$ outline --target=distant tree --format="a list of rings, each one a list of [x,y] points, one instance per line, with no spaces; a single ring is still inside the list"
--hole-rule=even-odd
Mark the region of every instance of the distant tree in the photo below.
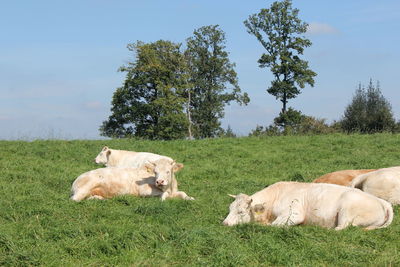
[[[187,82],[188,81],[185,56],[180,50],[180,45],[167,41],[160,40],[153,43],[147,43],[139,42],[127,45],[130,51],[135,52],[136,58],[135,62],[129,62],[126,66],[122,66],[119,70],[127,73],[123,86],[117,89],[113,96],[111,114],[108,120],[104,121],[100,129],[102,136],[115,137],[135,136],[150,139],[174,139],[186,137],[187,125],[187,120],[184,111],[185,99],[185,89],[188,87]]]
[[[311,41],[300,35],[306,32],[308,24],[301,21],[298,17],[299,9],[292,9],[292,2],[289,0],[285,0],[281,2],[277,1],[273,3],[269,9],[263,9],[257,14],[251,15],[244,23],[249,33],[255,36],[265,49],[266,51],[258,61],[260,68],[269,67],[275,77],[267,91],[282,102],[282,107],[281,114],[285,114],[287,110],[287,104],[288,100],[296,97],[300,93],[300,88],[304,88],[306,84],[314,86],[314,81],[313,77],[318,75],[310,69],[307,61],[300,59],[299,56],[303,54],[305,48],[311,46]]]
[[[255,129],[251,130],[251,133],[250,131],[249,136],[260,136],[264,135],[264,127],[259,125],[257,125]]]
[[[374,86],[371,79],[367,88],[362,87],[360,83],[351,102],[346,108],[340,124],[344,131],[349,132],[353,132],[370,133],[388,131],[393,131],[395,127],[395,121],[393,115],[391,106],[388,100],[385,99],[380,90],[379,82]]]
[[[304,116],[300,123],[297,127],[297,133],[300,134],[311,134],[315,135],[322,134],[328,134],[332,133],[339,132],[335,125],[335,122],[330,125],[326,124],[326,119],[322,118],[316,118],[312,116]]]
[[[224,106],[232,101],[235,101],[241,104],[246,104],[250,101],[247,93],[241,94],[241,90],[238,84],[237,74],[234,69],[235,64],[230,62],[228,54],[225,49],[225,33],[216,25],[202,27],[194,31],[194,36],[187,39],[187,48],[185,52],[189,64],[190,76],[189,82],[191,86],[187,93],[190,104],[187,108],[190,123],[193,127],[193,135],[197,138],[202,138],[215,137],[221,129],[221,124],[220,119],[224,117]]]
[[[223,137],[227,137],[232,138],[237,137],[235,133],[233,131],[230,125],[229,124],[226,130],[222,129],[220,133],[220,136]]]
[[[275,118],[274,119],[274,123],[275,125],[280,127],[285,128],[285,126],[288,126],[293,128],[300,124],[304,117],[304,116],[301,112],[289,107],[289,108],[286,113],[280,112],[279,116]]]

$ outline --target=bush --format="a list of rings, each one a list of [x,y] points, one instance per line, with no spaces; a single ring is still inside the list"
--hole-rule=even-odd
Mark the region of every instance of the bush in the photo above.
[[[338,132],[341,130],[336,121],[331,126],[326,123],[326,119],[320,119],[302,114],[301,112],[293,109],[294,108],[289,108],[285,114],[280,113],[279,116],[274,119],[274,123],[266,127],[261,126],[257,125],[256,129],[252,130],[249,136],[258,136],[295,135],[307,135],[326,134]]]

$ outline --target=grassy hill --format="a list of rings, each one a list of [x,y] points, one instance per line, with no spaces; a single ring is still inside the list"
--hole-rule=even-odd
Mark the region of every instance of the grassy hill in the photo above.
[[[379,134],[375,135],[342,135],[220,139],[188,141],[145,141],[131,140],[81,141],[0,141],[0,266],[51,265],[88,266],[111,265],[181,265],[227,266],[284,265],[400,265],[400,229],[399,208],[395,207],[395,219],[389,228],[367,231],[352,227],[339,232],[311,226],[301,226],[289,228],[275,228],[252,224],[229,227],[220,224],[228,212],[228,207],[232,200],[227,194],[247,193],[252,194],[268,185],[281,180],[309,181],[323,174],[341,169],[378,168],[400,165],[400,135]],[[186,166],[177,175],[180,189],[195,197],[196,201],[169,200],[162,202],[156,198],[141,198],[124,196],[104,201],[93,200],[76,203],[69,200],[71,184],[80,173],[100,167],[92,162],[104,145],[117,149],[153,152],[170,156]]]

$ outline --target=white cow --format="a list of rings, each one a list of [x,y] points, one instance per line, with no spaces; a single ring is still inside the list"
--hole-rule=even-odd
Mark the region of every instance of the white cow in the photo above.
[[[121,167],[112,167],[96,169],[82,174],[73,182],[71,191],[72,191],[71,199],[75,201],[80,201],[84,199],[104,199],[119,195],[123,195],[128,194],[138,196],[160,196],[162,201],[168,198],[181,198],[187,200],[194,200],[194,198],[190,197],[184,192],[178,190],[177,182],[173,174],[184,166],[183,164],[177,163],[164,159],[161,159],[153,163],[146,163],[145,166],[139,168]]]
[[[351,184],[351,188],[352,187],[358,188],[367,193],[369,193],[375,196],[383,199],[389,202],[394,205],[400,204],[400,167],[392,167],[390,168],[385,168],[381,169],[358,176],[354,178]]]
[[[242,223],[247,223],[253,221],[268,225],[280,226],[289,225],[287,226],[304,224],[311,225],[317,225],[328,228],[343,229],[350,225],[362,227],[369,230],[378,228],[387,227],[393,221],[393,210],[391,204],[383,200],[353,188],[330,184],[326,184],[289,182],[278,182],[250,196],[243,194],[235,195],[235,200],[230,206],[230,213],[222,223],[231,226]]]
[[[150,162],[154,162],[160,159],[166,159],[173,163],[173,159],[169,157],[151,153],[147,152],[137,152],[131,151],[110,149],[106,145],[97,156],[94,161],[98,164],[103,164],[107,167],[132,167],[137,168],[142,166],[146,163]]]

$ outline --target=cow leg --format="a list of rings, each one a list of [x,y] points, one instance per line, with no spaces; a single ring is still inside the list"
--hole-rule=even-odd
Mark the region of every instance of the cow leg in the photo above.
[[[302,224],[303,223],[305,218],[304,215],[300,202],[298,199],[294,199],[289,206],[287,211],[285,211],[275,219],[272,223],[272,225],[278,226],[282,226],[286,225],[290,226]]]
[[[74,193],[71,197],[70,199],[74,201],[77,201],[78,202],[86,198],[87,197],[87,193],[83,190],[76,192],[74,192]]]
[[[302,224],[304,220],[304,216],[295,215],[291,214],[293,215],[284,214],[286,215],[278,216],[271,224],[271,225],[278,226],[283,226],[287,225],[288,226],[292,226]]]
[[[338,212],[337,217],[337,225],[335,228],[335,230],[340,230],[344,229],[350,225],[351,223],[352,225],[352,221],[348,215],[345,208],[344,210],[343,208]]]
[[[352,199],[350,194],[346,194],[342,200],[343,201],[337,215],[337,225],[335,230],[341,230],[351,225],[356,226],[362,227],[368,230],[377,228],[383,223],[381,217],[377,214],[377,210],[372,208],[375,206],[370,206],[371,203],[356,202]],[[378,207],[380,212],[382,207]]]
[[[337,225],[339,226],[335,227],[335,230],[342,230],[350,225],[350,223],[349,222],[346,222],[342,223]]]
[[[161,196],[161,201],[164,201],[171,196],[170,195],[168,192],[163,192]]]
[[[90,200],[95,199],[104,200],[105,198],[101,196],[97,195],[93,195],[88,198],[86,199]]]
[[[178,191],[174,193],[170,196],[172,197],[179,198],[186,200],[196,200],[192,197],[188,196],[185,192],[182,191]]]
[[[90,193],[90,197],[87,199],[105,199],[107,196],[106,191],[101,187],[95,187],[97,188],[93,188]]]

